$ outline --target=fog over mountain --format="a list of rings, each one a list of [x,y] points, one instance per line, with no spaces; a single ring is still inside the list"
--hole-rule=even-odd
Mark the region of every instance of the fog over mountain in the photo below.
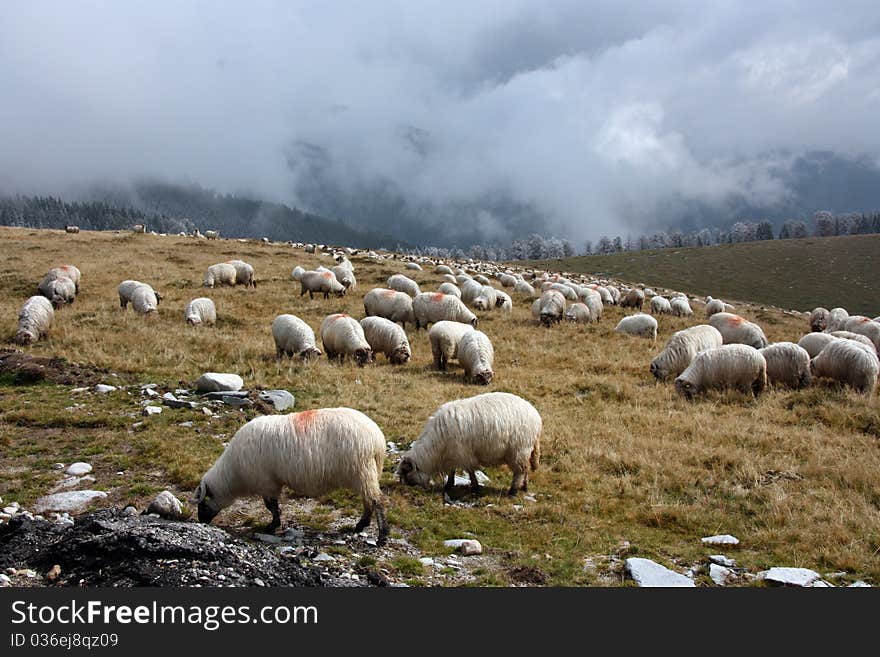
[[[73,194],[98,184],[123,186],[142,178],[194,181],[222,192],[278,202],[393,234],[411,242],[446,244],[507,240],[534,231],[578,240],[674,225],[687,227],[766,217],[775,221],[824,208],[836,213],[880,209],[880,5],[873,1],[752,3],[677,1],[654,3],[615,0],[528,2],[513,0],[378,3],[43,2],[9,3],[0,22],[0,193]]]

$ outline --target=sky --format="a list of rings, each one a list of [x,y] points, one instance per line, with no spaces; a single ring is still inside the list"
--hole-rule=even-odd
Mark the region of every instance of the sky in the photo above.
[[[789,192],[771,170],[786,165],[786,154],[818,149],[880,158],[880,6],[876,0],[745,2],[595,0],[526,2],[520,0],[337,2],[31,2],[6,2],[0,28],[0,192],[54,193],[96,181],[122,183],[141,176],[193,181],[226,192],[244,192],[297,206],[300,177],[311,174],[292,155],[305,145],[321,148],[330,176],[344,189],[386,179],[412,203],[464,203],[499,190],[542,211],[551,227],[571,238],[623,231],[649,222],[656,203],[674,197],[716,204],[735,194],[765,204],[784,199]]]

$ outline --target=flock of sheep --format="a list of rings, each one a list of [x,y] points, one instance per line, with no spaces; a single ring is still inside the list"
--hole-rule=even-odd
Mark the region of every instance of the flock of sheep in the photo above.
[[[270,326],[278,357],[348,359],[366,367],[381,352],[392,365],[406,365],[413,355],[405,327],[426,328],[435,367],[445,371],[451,359],[459,362],[469,383],[489,385],[495,376],[492,339],[477,328],[478,318],[474,311],[510,314],[514,295],[530,301],[533,320],[548,327],[563,320],[580,323],[599,322],[606,306],[617,305],[638,311],[619,320],[615,332],[657,340],[658,315],[688,317],[695,314],[685,293],[673,293],[667,299],[642,285],[621,289],[604,280],[572,279],[548,272],[503,270],[491,263],[445,264],[421,259],[440,278],[437,291],[422,291],[418,283],[404,274],[391,274],[384,288],[371,289],[363,296],[364,316],[360,321],[344,313],[327,314],[319,328],[322,351],[310,324],[291,313],[276,316]],[[239,496],[260,495],[273,516],[270,531],[280,526],[279,493],[285,485],[298,495],[316,496],[337,488],[351,489],[363,497],[364,511],[356,529],[363,530],[376,515],[380,544],[385,542],[388,531],[379,483],[387,448],[382,430],[364,414],[351,408],[326,408],[279,416],[258,417],[241,428],[201,481],[194,495],[200,521],[207,522]],[[797,342],[769,343],[761,327],[734,313],[733,306],[708,296],[705,303],[706,323],[675,332],[648,368],[657,380],[673,380],[677,392],[689,399],[710,389],[731,388],[758,395],[768,386],[804,387],[816,376],[836,380],[866,394],[874,394],[880,369],[880,319],[849,315],[843,308],[813,310],[810,317],[810,331]],[[468,470],[475,491],[478,485],[475,473],[479,467],[507,464],[514,474],[510,494],[527,487],[528,473],[539,465],[542,417],[530,403],[511,393],[493,392],[445,403],[429,417],[420,436],[401,459],[396,472],[403,483],[427,486],[433,477],[447,476],[444,496],[452,485],[456,469]],[[80,271],[74,266],[53,268],[38,285],[41,295],[29,298],[20,311],[17,343],[33,343],[49,331],[57,307],[73,301],[79,289]],[[344,296],[358,288],[349,251],[328,249],[337,264],[331,268],[294,268],[290,276],[301,284],[300,295]],[[211,265],[204,275],[204,286],[257,286],[253,267],[242,260]],[[118,286],[119,302],[146,316],[157,311],[161,296],[148,284],[127,279]],[[202,297],[191,300],[183,312],[186,323],[212,325],[218,320],[213,300]],[[405,265],[408,271],[423,269],[414,258]],[[494,286],[490,275],[511,294]],[[647,300],[652,314],[641,312]]]

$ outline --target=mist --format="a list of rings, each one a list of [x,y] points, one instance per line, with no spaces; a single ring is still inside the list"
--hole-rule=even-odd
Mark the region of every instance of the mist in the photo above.
[[[365,190],[389,189],[412,214],[438,232],[472,231],[475,225],[487,239],[508,239],[516,229],[484,200],[500,196],[532,209],[541,232],[576,239],[635,231],[656,222],[657,207],[674,199],[720,205],[735,197],[762,206],[785,203],[792,193],[781,175],[796,153],[819,149],[880,162],[880,6],[871,1],[734,3],[593,1],[545,3],[489,0],[478,3],[444,2],[323,3],[97,2],[9,3],[0,26],[0,192],[61,193],[96,182],[121,184],[143,177],[196,181],[224,192],[247,194],[320,212],[335,208],[314,189],[351,197],[338,218],[363,223],[357,207]]]

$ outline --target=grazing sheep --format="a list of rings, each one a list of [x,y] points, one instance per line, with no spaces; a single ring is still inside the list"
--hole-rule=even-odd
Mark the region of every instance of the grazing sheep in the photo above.
[[[865,316],[857,315],[853,315],[847,319],[844,326],[844,330],[867,337],[872,343],[876,351],[880,354],[880,324]]]
[[[53,271],[44,277],[38,285],[38,289],[42,296],[48,299],[55,308],[59,308],[64,305],[73,303],[76,295],[76,286],[73,280],[64,275],[60,275]]]
[[[306,270],[302,267],[298,265],[294,267],[291,273],[291,278],[296,281],[300,281],[302,276]]]
[[[363,514],[354,529],[358,533],[369,525],[373,513],[377,515],[378,533],[377,545],[386,543],[388,532],[379,482],[386,454],[386,442],[382,430],[365,414],[350,408],[325,408],[284,415],[260,416],[250,421],[238,430],[224,451],[202,478],[194,494],[193,502],[198,504],[199,522],[208,523],[223,509],[241,496],[261,496],[273,518],[266,531],[272,534],[281,524],[279,497],[283,486],[287,486],[295,496],[318,497],[340,488],[352,490],[361,496],[364,507]]]
[[[464,370],[465,377],[478,384],[487,385],[491,382],[494,376],[494,372],[492,368],[494,360],[494,351],[492,343],[484,333],[477,330],[465,332],[458,344],[457,357]]]
[[[366,317],[360,321],[366,339],[374,354],[379,353],[385,354],[392,364],[404,364],[411,359],[412,352],[406,334],[402,328],[390,320],[380,317]]]
[[[406,263],[405,268],[408,270],[418,271],[422,271],[422,267],[417,263],[413,262],[410,262]]]
[[[838,307],[830,310],[825,331],[828,332],[844,330],[846,321],[849,317],[849,314],[847,310],[843,308]]]
[[[337,264],[331,269],[332,273],[336,276],[337,280],[348,290],[354,290],[357,286],[357,282],[354,274],[352,270]]]
[[[444,282],[438,288],[438,292],[445,294],[454,296],[460,299],[461,297],[461,291],[455,284]]]
[[[501,283],[502,287],[509,288],[514,288],[517,283],[517,278],[512,275],[504,273],[500,273],[498,277],[499,282]]]
[[[454,275],[446,274],[441,275],[441,282],[449,284],[454,286],[458,289],[458,284],[457,280]]]
[[[491,281],[485,276],[481,274],[478,274],[474,276],[474,280],[475,280],[484,286],[489,286],[491,285]]]
[[[394,274],[388,278],[387,283],[388,288],[406,293],[411,297],[418,295],[421,291],[418,284],[413,280],[401,274]]]
[[[693,311],[686,297],[678,296],[671,299],[670,303],[670,307],[672,315],[678,317],[688,317],[693,315]]]
[[[588,306],[583,303],[577,302],[578,303],[571,304],[565,312],[564,316],[566,320],[578,323],[587,323],[593,321],[593,316]]]
[[[618,305],[621,297],[621,294],[618,288],[613,286],[605,286],[609,293],[612,299],[612,305]]]
[[[314,299],[314,292],[322,293],[324,299],[328,299],[330,294],[334,294],[338,297],[346,295],[346,288],[337,279],[334,273],[328,269],[323,271],[304,271],[300,278],[301,288],[301,296],[308,292],[310,299]]]
[[[414,323],[413,298],[404,292],[382,288],[375,288],[366,294],[363,301],[366,316],[377,316],[386,318],[394,322],[399,322],[405,327],[407,322]]]
[[[73,281],[75,288],[75,293],[79,295],[81,279],[81,271],[76,267],[72,265],[63,265],[53,268],[47,273],[46,278],[51,279],[63,277],[66,277]]]
[[[643,291],[639,289],[631,289],[623,296],[619,302],[620,307],[631,307],[636,308],[641,311],[645,300],[645,295]]]
[[[536,298],[536,294],[535,290],[533,286],[527,282],[523,280],[518,280],[514,287],[514,292],[518,294],[522,295],[528,298]]]
[[[670,301],[661,296],[658,295],[651,298],[651,312],[654,314],[672,314],[672,309]]]
[[[192,325],[201,324],[214,325],[217,318],[215,304],[210,298],[202,297],[191,300],[187,305],[184,313],[185,321]]]
[[[257,283],[254,274],[254,268],[248,263],[241,260],[231,260],[226,263],[232,265],[235,269],[236,273],[235,282],[236,285],[243,285],[246,287],[257,287]]]
[[[875,352],[855,341],[841,339],[837,339],[825,347],[811,362],[811,370],[814,377],[829,378],[844,384],[851,386],[861,393],[872,395],[876,387],[880,363]]]
[[[455,321],[441,320],[434,324],[429,331],[429,339],[431,346],[434,363],[438,369],[445,371],[449,360],[458,359],[458,346],[463,335],[474,330],[473,326]]]
[[[585,293],[583,297],[581,297],[582,301],[590,310],[592,317],[592,321],[599,321],[602,316],[604,308],[601,298],[598,292],[589,288],[584,288]]]
[[[548,327],[553,323],[558,323],[563,317],[566,307],[566,301],[564,296],[557,290],[546,290],[533,306],[533,314],[536,305],[538,310],[538,315],[541,323]]]
[[[496,300],[496,306],[502,313],[507,314],[512,313],[512,300],[510,296],[504,292],[499,290],[495,290]]]
[[[530,311],[533,319],[540,322],[541,316],[540,312],[541,308],[541,303],[542,303],[540,298],[534,300],[530,308]]]
[[[609,305],[614,305],[614,300],[610,292],[606,287],[596,284],[590,284],[589,288],[597,292],[600,296],[602,303]]]
[[[222,285],[235,286],[237,273],[235,266],[229,263],[218,263],[207,268],[202,286],[212,288],[218,285]]]
[[[423,327],[427,328],[429,324],[444,320],[460,322],[476,326],[478,322],[477,317],[456,297],[452,295],[446,295],[439,292],[433,293],[420,293],[412,301],[412,310],[416,329]]]
[[[724,312],[720,312],[712,315],[709,319],[709,324],[715,327],[722,335],[725,344],[744,344],[758,349],[766,347],[769,343],[761,327],[735,314]]]
[[[811,381],[810,356],[808,352],[799,345],[789,342],[778,342],[759,350],[764,357],[767,364],[767,373],[768,383],[772,386],[782,386],[792,388],[801,388],[809,385]]]
[[[835,331],[828,334],[838,338],[845,339],[857,342],[865,345],[875,350],[876,353],[876,348],[870,338],[865,335],[848,331]]]
[[[131,294],[131,302],[133,310],[139,314],[146,315],[156,313],[159,301],[157,295],[151,286],[146,284],[142,284],[135,287]]]
[[[804,349],[811,358],[815,358],[825,346],[839,337],[826,333],[811,332],[800,338],[798,345]]]
[[[497,299],[497,294],[495,289],[490,285],[484,284],[481,289],[480,294],[475,297],[472,303],[472,305],[475,309],[484,311],[492,309],[496,307]]]
[[[569,284],[557,282],[553,282],[547,288],[547,290],[554,290],[559,292],[569,301],[578,301],[579,297],[576,290]]]
[[[434,272],[435,274],[439,274],[454,275],[453,271],[450,267],[446,265],[440,264],[435,267]]]
[[[30,297],[23,305],[18,314],[18,330],[14,339],[17,344],[26,345],[37,341],[48,333],[54,320],[54,311],[52,303],[43,296],[36,295]]]
[[[823,331],[827,328],[830,314],[828,310],[822,307],[817,307],[811,312],[809,321],[811,332],[819,332]]]
[[[315,335],[311,327],[299,317],[291,314],[278,315],[273,321],[271,328],[276,347],[276,354],[278,358],[285,356],[292,357],[296,355],[303,360],[307,360],[319,357],[323,353],[316,345]]]
[[[346,314],[342,313],[328,315],[323,321],[320,328],[321,339],[329,361],[337,357],[341,362],[351,356],[360,367],[373,362],[372,349],[367,341],[360,323]]]
[[[713,299],[710,295],[706,301],[705,311],[707,319],[715,314],[725,312],[725,304],[722,300],[718,299]]]
[[[455,274],[456,283],[461,287],[464,283],[464,282],[469,280],[473,280],[473,278],[465,273],[461,271]]]
[[[220,231],[216,230],[206,230],[204,234],[207,240],[215,240],[219,238]]]
[[[643,313],[636,313],[636,314],[624,317],[620,320],[614,330],[617,333],[650,338],[656,340],[657,335],[658,323],[656,319],[650,315]]]
[[[147,231],[145,225],[141,224],[136,224],[132,226],[132,232],[136,233],[143,234]]]
[[[675,389],[689,400],[711,388],[719,389],[735,388],[745,393],[750,391],[757,397],[767,385],[767,362],[757,349],[743,344],[728,344],[702,351],[696,355],[691,363],[675,380]]]
[[[447,475],[444,498],[453,487],[455,470],[460,468],[469,472],[473,492],[477,494],[479,487],[475,472],[479,467],[507,464],[513,472],[513,480],[508,495],[515,496],[518,490],[527,490],[529,470],[537,470],[540,458],[540,438],[543,426],[540,414],[530,403],[511,393],[493,392],[445,403],[432,413],[418,438],[403,456],[397,470],[401,482],[411,485],[429,486],[432,475]]]
[[[651,361],[650,368],[651,373],[658,379],[665,379],[678,376],[690,365],[696,355],[706,349],[723,346],[723,339],[719,331],[710,325],[698,325],[678,331],[671,336],[662,352]]]
[[[75,234],[80,232],[80,228],[78,226],[72,225],[66,225],[65,228],[66,233]]]
[[[475,299],[481,294],[483,286],[474,279],[466,279],[460,283],[461,297],[462,302],[467,305],[472,306]]]

